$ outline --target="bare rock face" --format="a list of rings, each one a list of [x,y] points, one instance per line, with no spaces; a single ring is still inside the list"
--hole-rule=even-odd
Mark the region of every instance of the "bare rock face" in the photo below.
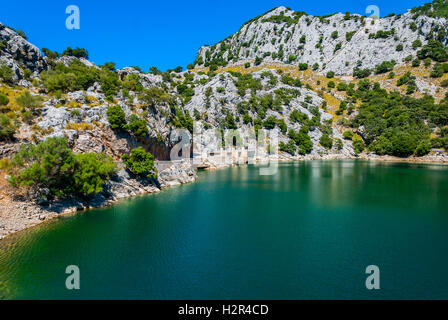
[[[117,72],[121,80],[124,80],[127,75],[135,74],[139,76],[140,77],[140,81],[142,85],[145,89],[156,86],[157,87],[161,86],[162,82],[162,76],[159,75],[147,74],[141,72],[132,67],[128,67],[121,69],[117,70]]]
[[[57,58],[56,63],[61,63],[68,67],[74,60],[78,60],[79,61],[85,65],[89,67],[94,67],[99,68],[94,63],[84,58],[83,57],[79,58],[72,56],[62,56]]]
[[[187,183],[192,182],[197,179],[197,175],[189,160],[182,160],[178,161],[169,162],[164,164],[158,163],[158,180],[160,184],[161,188],[179,185]]]
[[[129,172],[124,169],[121,169],[114,178],[109,181],[106,185],[104,189],[103,194],[108,195],[111,199],[116,200],[122,199],[142,194],[149,193],[156,193],[160,191],[157,187],[151,180],[147,179],[137,179],[131,176]]]
[[[27,41],[13,30],[0,23],[0,64],[4,64],[13,69],[15,76],[15,80],[22,79],[23,75],[23,68],[27,68],[36,74],[36,76],[42,71],[47,69],[47,64],[40,50],[35,46]]]

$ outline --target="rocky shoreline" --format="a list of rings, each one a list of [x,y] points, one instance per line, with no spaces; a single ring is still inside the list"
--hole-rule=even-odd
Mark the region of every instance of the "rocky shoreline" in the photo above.
[[[0,241],[16,233],[56,218],[95,208],[107,207],[121,200],[145,194],[157,193],[166,188],[193,182],[197,179],[196,171],[188,160],[173,162],[158,162],[159,172],[158,185],[152,182],[144,181],[133,178],[123,169],[119,171],[115,177],[105,185],[103,192],[88,201],[77,199],[67,199],[57,202],[40,204],[15,197],[6,197],[3,193],[0,197]],[[349,160],[358,159],[370,161],[433,164],[448,164],[448,157],[444,155],[429,155],[422,157],[399,158],[388,156],[380,156],[369,154],[365,154],[358,156],[349,156],[341,154],[330,154],[322,156],[314,155],[290,157],[283,154],[277,160],[283,162],[292,161],[331,160]],[[206,168],[210,171],[239,164],[235,162],[218,165],[216,163]]]
[[[4,191],[0,189],[0,240],[10,235],[58,217],[72,214],[81,211],[109,206],[121,200],[140,195],[160,192],[163,189],[195,181],[197,177],[195,170],[191,167],[190,163],[185,161],[179,161],[168,164],[164,164],[164,168],[159,169],[159,176],[157,181],[153,181],[131,177],[127,171],[122,169],[109,181],[105,185],[103,191],[94,197],[88,200],[76,198],[70,198],[59,201],[52,202],[38,201],[31,201],[13,193],[9,186],[3,186]]]

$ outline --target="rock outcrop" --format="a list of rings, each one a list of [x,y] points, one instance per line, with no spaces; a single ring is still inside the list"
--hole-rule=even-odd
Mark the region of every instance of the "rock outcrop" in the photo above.
[[[24,74],[24,68],[29,69],[36,76],[42,71],[47,69],[47,64],[40,51],[37,47],[29,42],[12,29],[0,23],[0,64],[8,65],[14,72],[14,78],[17,80],[22,79]]]

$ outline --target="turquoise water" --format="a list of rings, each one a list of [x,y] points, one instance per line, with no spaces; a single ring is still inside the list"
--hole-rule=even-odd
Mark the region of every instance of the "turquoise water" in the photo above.
[[[256,166],[230,168],[212,172],[201,172],[197,182],[163,191],[159,194],[130,199],[107,209],[95,210],[57,220],[19,234],[0,243],[0,297],[10,299],[94,298],[149,299],[384,299],[448,298],[448,209],[448,167],[437,165],[389,164],[359,161],[312,161],[296,163],[280,163],[277,175],[261,176]],[[81,276],[81,290],[68,291],[65,287],[65,268],[69,265],[79,265]],[[381,290],[367,290],[365,286],[365,267],[374,264],[381,270]]]

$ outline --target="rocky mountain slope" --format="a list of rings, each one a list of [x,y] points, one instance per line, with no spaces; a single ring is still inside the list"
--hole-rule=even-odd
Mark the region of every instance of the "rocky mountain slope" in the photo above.
[[[297,12],[284,7],[279,7],[245,23],[237,33],[214,45],[201,47],[195,62],[197,67],[219,64],[223,62],[235,63],[258,59],[265,62],[280,62],[295,65],[306,63],[316,71],[326,72],[332,71],[339,75],[351,75],[354,68],[373,68],[385,60],[389,61],[393,60],[402,65],[405,58],[416,53],[415,40],[425,44],[430,34],[437,34],[441,42],[446,45],[448,41],[446,30],[447,22],[446,18],[434,18],[426,16],[417,16],[409,10],[405,14],[393,15],[383,18],[361,16],[357,14],[341,13],[325,16],[312,16],[302,12]]]

